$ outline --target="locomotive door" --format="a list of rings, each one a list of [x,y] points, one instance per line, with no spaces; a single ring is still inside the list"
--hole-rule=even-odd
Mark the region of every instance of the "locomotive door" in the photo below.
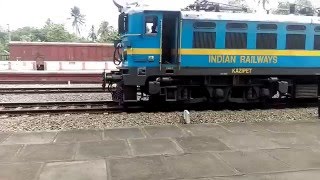
[[[161,34],[161,60],[160,69],[165,66],[168,67],[175,67],[179,62],[179,58],[180,38],[180,27],[179,23],[180,17],[180,12],[164,12],[162,21],[160,22]]]

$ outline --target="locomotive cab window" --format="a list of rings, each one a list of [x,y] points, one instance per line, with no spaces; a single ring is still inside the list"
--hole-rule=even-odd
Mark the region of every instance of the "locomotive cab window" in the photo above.
[[[215,48],[216,37],[216,33],[214,32],[194,32],[193,44],[193,48]]]
[[[287,34],[286,39],[286,49],[293,49],[304,50],[305,48],[306,39],[306,35],[304,34]]]
[[[216,23],[212,22],[198,22],[194,23],[194,28],[197,29],[215,29],[216,27]]]
[[[275,24],[259,24],[257,27],[258,30],[263,30],[267,31],[268,30],[269,31],[274,30],[272,31],[277,30],[277,25]]]
[[[316,35],[314,37],[314,50],[320,50],[320,26],[316,26],[314,30],[316,33]]]
[[[156,16],[146,16],[145,19],[145,33],[148,34],[157,34],[158,30],[158,17]]]
[[[226,34],[225,43],[225,48],[230,49],[246,49],[247,47],[247,32],[244,31],[247,30],[248,26],[246,23],[228,23],[226,27],[228,31],[229,30],[233,32],[227,32]],[[236,32],[233,31],[238,31]]]
[[[314,42],[314,50],[320,50],[320,35],[315,35]]]
[[[302,25],[288,25],[287,28],[288,31],[305,31],[306,30],[306,26]]]
[[[259,33],[257,34],[256,49],[277,49],[277,34],[275,33]]]
[[[237,32],[227,32],[226,35],[225,44],[227,49],[246,49],[247,47],[247,33]]]
[[[286,35],[286,49],[291,49],[304,50],[306,45],[306,36],[304,33],[306,29],[306,26],[302,25],[288,25],[287,27],[287,31],[290,32],[290,33]],[[297,32],[300,34],[298,34],[294,33]],[[291,33],[292,31],[293,33]]]
[[[230,30],[246,30],[248,28],[247,24],[243,23],[228,23],[227,25],[227,29]]]

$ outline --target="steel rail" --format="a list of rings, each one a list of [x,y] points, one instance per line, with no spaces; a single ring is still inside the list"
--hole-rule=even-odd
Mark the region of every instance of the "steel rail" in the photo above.
[[[17,114],[40,113],[46,113],[69,112],[90,112],[94,111],[105,112],[121,112],[123,111],[123,107],[118,105],[117,103],[110,101],[89,101],[75,102],[71,101],[73,102],[43,102],[21,103],[0,103],[0,114]]]
[[[228,109],[237,111],[242,110],[268,110],[300,108],[304,108],[317,107],[318,103],[310,101],[300,101],[288,103],[289,102],[273,102],[269,104],[262,105],[246,104],[247,105],[231,104],[227,103],[227,104],[216,106],[207,106],[207,104],[197,105],[180,105],[178,106],[174,104],[169,105],[167,104],[151,104],[140,102],[142,103],[134,103],[129,106],[122,106],[115,102],[111,101],[56,101],[58,102],[52,101],[54,102],[31,102],[21,103],[17,102],[11,103],[0,103],[0,114],[18,114],[41,113],[47,113],[70,112],[75,112],[79,113],[88,112],[124,112],[128,111],[133,112],[171,112],[182,111],[186,109],[191,110],[199,110],[201,111],[206,110],[210,110],[219,111]]]
[[[107,93],[107,91],[102,89],[103,88],[95,87],[81,87],[77,88],[71,87],[42,87],[40,88],[0,88],[0,94],[40,94],[59,93]]]

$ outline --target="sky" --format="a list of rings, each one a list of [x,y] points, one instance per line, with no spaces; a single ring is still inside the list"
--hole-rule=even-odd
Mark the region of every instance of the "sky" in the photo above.
[[[98,27],[101,21],[105,20],[109,22],[112,26],[117,27],[118,10],[113,3],[112,0],[0,0],[0,26],[5,29],[7,29],[7,24],[10,24],[10,29],[16,29],[25,26],[42,27],[47,19],[50,18],[53,22],[65,24],[69,31],[73,31],[71,24],[71,20],[67,20],[70,16],[70,11],[73,6],[78,6],[82,13],[86,15],[86,27],[83,28],[84,33],[88,31],[93,24]],[[160,6],[165,6],[172,5],[174,1],[175,6],[184,7],[194,1],[194,0],[139,0],[145,3],[151,3]],[[311,0],[319,7],[320,7],[320,0]],[[255,6],[254,0],[247,0],[251,6]],[[138,1],[136,0],[116,0],[122,3],[125,1]],[[223,0],[214,0],[214,2],[226,2]],[[275,0],[269,0],[275,4],[276,4]]]
[[[60,23],[65,24],[69,31],[73,31],[72,25],[72,21],[67,19],[71,17],[70,16],[71,7],[78,6],[82,14],[86,15],[86,27],[83,27],[84,31],[88,31],[92,25],[96,25],[97,29],[101,21],[105,20],[109,22],[112,26],[117,27],[118,10],[111,0],[0,0],[0,26],[4,29],[8,28],[7,24],[9,24],[11,30],[13,30],[24,26],[41,27],[44,25],[45,21],[49,18],[55,23]],[[160,4],[172,2],[172,0],[159,0],[157,4]]]

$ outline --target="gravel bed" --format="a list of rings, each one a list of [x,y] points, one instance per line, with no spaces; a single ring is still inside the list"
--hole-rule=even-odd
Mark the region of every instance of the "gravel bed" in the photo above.
[[[181,124],[182,116],[182,112],[173,112],[167,113],[133,113],[129,114],[125,113],[115,114],[71,114],[49,115],[36,115],[11,117],[5,116],[0,116],[0,131],[4,132],[31,131],[65,130],[76,129],[102,129],[118,127],[133,127],[137,126],[160,125]],[[298,109],[268,110],[254,110],[232,111],[228,110],[220,111],[199,111],[195,112],[191,111],[191,123],[195,124],[202,123],[219,123],[242,122],[282,122],[305,121],[313,121],[317,120],[317,108],[300,108]]]
[[[38,102],[59,101],[96,101],[111,100],[111,94],[107,93],[64,93],[66,94],[61,93],[57,93],[55,94],[0,94],[0,103],[9,102]],[[1,84],[1,88],[39,88],[70,87],[76,88],[87,87],[101,87],[101,85],[99,84],[69,84],[71,85],[65,84]]]
[[[0,103],[9,102],[17,102],[21,103],[26,102],[48,102],[53,101],[51,102],[62,101],[96,101],[111,100],[111,94],[109,93],[62,93],[58,93],[56,94],[20,94],[0,95]]]
[[[64,93],[66,94],[61,93],[58,93],[54,94],[0,94],[0,103],[9,102],[38,102],[59,101],[94,101],[107,100],[111,100],[111,94],[107,93]],[[101,87],[101,85],[97,84],[73,84],[69,85],[63,84],[14,84],[16,85],[10,84],[2,84],[1,83],[0,88],[38,88],[67,87],[79,88],[82,87]]]

